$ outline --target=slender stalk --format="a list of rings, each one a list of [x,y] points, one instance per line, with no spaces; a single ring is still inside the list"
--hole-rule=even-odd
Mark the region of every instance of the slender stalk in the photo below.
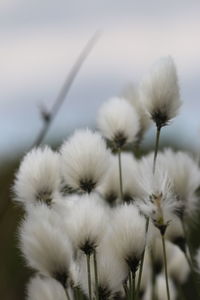
[[[158,152],[159,144],[160,137],[161,127],[157,127],[156,138],[154,153],[153,168],[153,174],[155,173],[156,165],[156,161]]]
[[[123,287],[126,298],[128,300],[128,291],[127,280],[123,283]]]
[[[73,65],[66,79],[54,104],[50,113],[49,114],[48,119],[46,119],[44,125],[42,129],[39,133],[31,148],[34,146],[36,146],[40,145],[46,135],[48,131],[50,126],[55,118],[69,91],[79,71],[85,60],[88,56],[94,46],[100,35],[100,32],[96,32],[88,42],[81,52],[79,56]]]
[[[98,283],[98,269],[97,262],[96,251],[94,251],[93,258],[94,263],[94,267],[95,283],[95,288],[96,296],[96,300],[99,300],[99,296]]]
[[[142,256],[140,264],[138,279],[136,291],[136,300],[138,299],[140,290],[142,275],[143,268],[144,262],[145,253],[146,247],[146,243],[145,246]],[[148,233],[149,223],[149,218],[147,218],[146,221],[146,234]]]
[[[88,288],[89,300],[92,300],[92,295],[91,280],[91,275],[90,260],[90,255],[86,255],[87,262],[87,266],[88,280]]]
[[[133,300],[135,300],[135,272],[131,272],[131,280],[132,284],[131,289],[131,293],[132,297],[130,298]]]
[[[132,281],[131,274],[129,271],[128,280],[129,285],[128,288],[129,286],[129,291],[128,295],[129,295],[128,299],[131,300],[132,300],[132,293],[131,295],[132,289]]]
[[[165,275],[166,287],[167,295],[167,299],[170,300],[170,293],[169,288],[168,277],[167,262],[166,247],[165,242],[165,238],[164,234],[161,234],[162,241],[163,251],[164,265]]]
[[[67,286],[65,289],[65,292],[68,300],[71,300],[68,290]]]
[[[121,156],[121,149],[118,149],[118,155],[119,171],[119,178],[120,192],[120,196],[122,203],[123,201],[123,184],[122,175],[122,171]]]

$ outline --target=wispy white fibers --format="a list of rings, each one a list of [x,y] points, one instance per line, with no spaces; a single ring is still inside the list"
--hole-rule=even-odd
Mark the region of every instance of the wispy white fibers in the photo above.
[[[173,193],[173,186],[171,181],[167,172],[163,166],[157,163],[157,168],[154,174],[152,172],[152,162],[147,158],[143,158],[140,164],[140,173],[138,176],[141,186],[143,189],[143,194],[142,198],[138,199],[137,203],[140,209],[146,216],[151,217],[153,221],[155,226],[161,230],[165,229],[174,213],[175,215],[180,208],[180,204]]]
[[[111,247],[106,238],[105,238],[99,248],[97,255],[98,275],[98,279],[99,289],[100,299],[104,298],[107,295],[112,296],[116,293],[120,291],[123,286],[123,282],[124,282],[128,275],[128,270],[127,266],[123,261],[118,259],[118,257]]]
[[[73,253],[71,243],[69,240],[67,235],[62,231],[59,220],[56,214],[51,210],[52,216],[48,215],[47,211],[45,214],[38,213],[38,215],[34,209],[33,212],[30,212],[21,225],[19,233],[20,243],[20,247],[22,252],[26,259],[29,266],[43,274],[53,277],[61,282],[65,286],[69,268],[71,262]]]
[[[123,98],[112,98],[105,102],[102,106],[99,111],[98,118],[97,123],[98,121],[98,127],[102,133],[104,137],[111,141],[114,148],[122,148],[125,144],[130,143],[134,141],[139,130],[139,119],[138,114],[134,108]]]
[[[110,242],[112,245],[113,249],[118,257],[126,262],[132,272],[136,272],[142,254],[144,250],[146,237],[146,232],[145,228],[146,222],[145,218],[139,213],[137,208],[132,204],[123,204],[114,209],[112,218],[110,235],[109,238]]]
[[[23,158],[16,176],[14,187],[14,191],[16,195],[15,200],[22,202],[25,206],[28,204],[34,204],[40,202],[45,202],[50,205],[55,193],[59,190],[60,180],[60,172],[59,157],[58,153],[54,152],[47,146],[43,148],[36,148],[32,150]]]
[[[54,279],[53,278],[41,276],[38,275],[33,278],[30,281],[27,288],[27,300],[67,300],[67,298],[64,290],[60,283]]]
[[[121,153],[122,165],[122,169],[123,191],[123,199],[126,203],[132,201],[135,197],[139,197],[141,193],[141,189],[138,183],[137,177],[138,175],[138,161],[134,158],[132,154],[128,153]],[[110,166],[103,181],[98,190],[109,203],[112,204],[116,202],[116,200],[120,198],[119,174],[118,160],[117,156],[113,155],[111,161]]]
[[[139,118],[139,125],[140,129],[137,135],[138,141],[140,141],[143,136],[150,126],[152,122],[151,121],[145,110],[138,87],[132,84],[129,84],[125,89],[123,92],[123,95],[126,100],[135,108],[138,114]]]
[[[106,148],[106,144],[100,134],[92,131],[88,129],[82,129],[77,131],[61,146],[61,160],[62,174],[67,185],[71,186],[72,188],[79,189],[83,191],[90,192],[98,186],[104,175],[109,165],[109,152]]]
[[[76,196],[80,198],[80,199],[73,207],[71,214],[66,221],[66,227],[75,248],[83,251],[84,253],[89,254],[93,253],[95,249],[99,246],[105,232],[106,228],[108,225],[109,212],[108,208],[103,201],[97,194],[92,193],[89,195]]]
[[[165,278],[166,277],[162,274],[161,274],[156,277],[155,289],[156,299],[159,300],[166,300],[168,299],[166,291]],[[169,277],[169,284],[170,294],[170,298],[171,300],[175,300],[177,295],[177,291],[171,279]]]
[[[176,116],[181,105],[181,101],[180,99],[178,81],[175,64],[172,58],[169,56],[162,58],[155,63],[149,73],[143,81],[141,85],[141,96],[144,103],[145,108],[154,122],[155,122],[157,127],[160,128],[166,125],[170,120]]]

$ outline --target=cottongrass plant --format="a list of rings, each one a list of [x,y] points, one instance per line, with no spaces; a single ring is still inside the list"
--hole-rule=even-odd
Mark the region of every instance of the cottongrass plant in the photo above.
[[[52,151],[49,147],[35,148],[25,155],[17,172],[14,185],[15,201],[23,206],[25,213],[19,229],[19,245],[28,266],[33,270],[34,274],[27,287],[27,300],[34,300],[85,300],[109,300],[113,299],[142,300],[184,299],[183,286],[191,274],[191,263],[194,276],[200,272],[199,250],[196,256],[197,267],[192,266],[194,262],[193,251],[188,261],[189,242],[188,238],[189,220],[194,220],[198,210],[200,175],[200,168],[190,155],[181,151],[175,152],[169,149],[159,152],[160,129],[168,124],[177,114],[181,104],[176,69],[171,56],[161,59],[154,67],[138,89],[124,93],[124,98],[113,98],[104,103],[100,109],[97,122],[100,132],[87,129],[76,130],[61,146],[59,151]],[[138,159],[131,153],[124,152],[126,147],[136,147],[136,143],[140,142],[152,121],[157,125],[157,136],[154,151]]]

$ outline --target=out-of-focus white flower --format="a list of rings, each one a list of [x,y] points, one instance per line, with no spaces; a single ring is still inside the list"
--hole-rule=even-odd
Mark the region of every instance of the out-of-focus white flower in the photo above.
[[[97,194],[92,193],[89,195],[76,196],[80,198],[80,200],[73,207],[71,214],[66,221],[66,229],[72,241],[75,248],[82,250],[85,254],[89,255],[94,252],[97,247],[99,246],[105,232],[108,222],[109,212],[108,208],[103,201]]]
[[[99,184],[107,169],[109,165],[110,152],[106,149],[106,145],[103,139],[99,133],[90,131],[88,128],[83,130],[78,130],[65,142],[61,148],[61,160],[62,174],[67,185],[71,186],[72,188],[79,189],[83,191],[90,192]]]
[[[168,263],[168,274],[177,285],[181,285],[185,283],[187,279],[190,272],[190,268],[186,259],[185,255],[177,246],[171,245],[171,251],[168,252],[168,257],[167,255]]]
[[[111,243],[113,250],[119,258],[126,262],[128,266],[132,272],[136,272],[142,254],[144,250],[146,237],[146,232],[145,227],[146,221],[144,217],[140,215],[137,208],[132,204],[126,205],[128,204],[124,204],[114,209],[112,218],[111,229],[109,235],[108,241]]]
[[[100,109],[98,116],[98,127],[102,133],[104,137],[111,141],[113,147],[117,149],[122,148],[125,144],[130,143],[134,141],[139,130],[139,120],[138,115],[136,111],[125,99],[119,98],[112,98],[104,103]]]
[[[175,64],[172,58],[170,56],[162,58],[155,63],[149,73],[143,81],[141,85],[141,96],[144,103],[145,108],[158,128],[165,126],[170,120],[176,116],[181,105],[181,101],[180,99],[178,81]]]
[[[149,128],[151,124],[152,123],[145,110],[144,107],[138,87],[134,86],[133,84],[129,84],[125,89],[123,92],[123,96],[136,110],[138,114],[139,118],[139,124],[140,129],[137,135],[138,141],[140,141],[143,137],[145,133]]]
[[[31,279],[28,285],[27,292],[27,299],[30,300],[67,300],[66,296],[65,291],[59,282],[52,278],[38,275]]]
[[[166,300],[168,299],[167,294],[166,287],[166,283],[164,274],[160,274],[156,277],[155,290],[156,299],[161,300]],[[170,294],[170,298],[171,300],[175,300],[177,295],[177,291],[171,279],[169,278],[168,278]]]
[[[43,214],[45,215],[37,214],[34,210],[33,213],[30,212],[21,225],[19,234],[20,240],[20,247],[22,252],[26,259],[29,266],[38,271],[42,274],[53,277],[65,285],[68,277],[68,273],[70,264],[72,260],[73,253],[71,243],[67,236],[62,229],[59,222],[58,216],[51,216],[47,213]]]
[[[123,282],[125,281],[128,276],[128,269],[126,264],[121,260],[119,260],[112,248],[107,243],[106,239],[105,239],[99,248],[97,255],[98,280],[99,288],[100,299],[104,299],[104,296],[110,296],[110,297],[115,295],[115,293],[118,293],[122,287]],[[95,287],[94,277],[93,279],[93,284]]]
[[[33,149],[26,155],[22,161],[19,169],[16,176],[14,187],[14,191],[16,195],[15,200],[21,202],[26,206],[31,203],[32,204],[39,202],[45,202],[48,204],[50,204],[54,197],[55,193],[59,190],[60,180],[60,172],[59,157],[58,153],[54,152],[47,146],[42,148]]]
[[[167,168],[170,178],[173,183],[175,193],[177,197],[181,202],[183,206],[184,211],[187,215],[191,215],[196,210],[197,206],[198,199],[195,194],[200,185],[200,171],[199,167],[195,161],[191,156],[186,153],[180,151],[174,152],[170,149],[166,149],[160,156],[160,160],[163,165]]]
[[[166,169],[157,163],[157,168],[155,173],[153,175],[152,168],[152,164],[149,159],[143,158],[140,164],[140,170],[139,179],[141,186],[143,190],[143,195],[139,200],[138,198],[137,204],[145,216],[151,217],[155,225],[163,235],[170,220],[169,216],[173,217],[173,214],[177,213],[180,207],[180,204],[173,193],[173,186]]]
[[[141,193],[141,189],[138,183],[137,177],[138,175],[138,163],[131,153],[121,153],[122,167],[123,192],[124,202],[128,202],[132,201],[135,197],[139,197]],[[98,190],[103,197],[108,203],[112,204],[116,202],[116,200],[120,198],[120,194],[119,173],[119,163],[117,157],[113,155],[112,157],[110,166],[103,181]]]
[[[185,236],[182,224],[180,220],[177,216],[173,215],[172,219],[169,225],[165,235],[166,239],[167,239],[171,242],[176,245],[184,252],[186,251],[186,243]],[[167,218],[170,219],[170,216]]]

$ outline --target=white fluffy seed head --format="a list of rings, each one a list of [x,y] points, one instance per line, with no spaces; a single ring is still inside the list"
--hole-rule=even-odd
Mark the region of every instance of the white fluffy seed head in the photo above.
[[[14,187],[14,191],[16,196],[15,200],[21,202],[26,206],[30,204],[35,204],[39,202],[45,202],[48,204],[50,204],[55,195],[58,191],[60,186],[60,175],[59,154],[53,151],[47,146],[43,148],[36,148],[30,151],[23,159],[20,166],[16,176]]]
[[[138,209],[132,204],[124,204],[114,209],[112,219],[110,234],[109,239],[112,246],[113,250],[120,259],[124,260],[132,271],[136,271],[137,267],[145,246],[146,234],[145,226],[146,222],[145,218],[139,214]]]
[[[143,81],[141,85],[141,96],[144,103],[144,106],[149,115],[159,128],[166,125],[170,120],[176,116],[181,105],[181,101],[180,99],[178,81],[175,64],[172,58],[169,56],[162,58],[154,64],[150,72]]]
[[[64,290],[60,283],[54,279],[53,278],[36,275],[35,277],[31,279],[28,285],[27,290],[27,299],[30,300],[67,300],[67,298]]]
[[[139,119],[138,115],[136,111],[125,99],[121,98],[112,98],[104,103],[100,109],[98,116],[98,127],[102,133],[104,137],[111,141],[113,147],[117,149],[118,148],[122,148],[125,144],[130,143],[134,141],[139,130]]]
[[[60,224],[59,219],[56,213],[52,211],[52,216],[46,212],[42,216],[42,212],[37,214],[37,210],[33,212],[30,212],[23,222],[20,228],[19,234],[20,242],[20,247],[22,252],[26,259],[29,266],[38,271],[42,274],[56,278],[61,279],[67,278],[68,274],[69,266],[71,262],[73,253],[71,243],[66,235],[62,230]]]
[[[116,254],[110,246],[110,242],[109,244],[106,237],[102,243],[98,250],[97,255],[98,276],[99,288],[100,293],[101,291],[101,296],[104,296],[105,293],[111,296],[113,296],[115,293],[120,292],[120,288],[127,277],[128,275],[128,269],[126,264],[116,256]],[[95,285],[95,281],[93,278],[93,285]]]
[[[66,221],[66,228],[75,248],[82,250],[85,254],[90,254],[99,246],[105,232],[106,228],[108,224],[109,216],[109,212],[108,208],[103,201],[97,194],[92,193],[89,195],[85,195],[79,196],[79,201],[74,205],[70,215]]]
[[[140,129],[137,135],[139,135],[137,137],[139,142],[143,137],[145,133],[149,128],[152,123],[145,110],[144,107],[139,90],[136,86],[130,84],[130,85],[127,86],[123,92],[123,95],[126,100],[135,108],[138,114],[139,118],[139,125]]]
[[[108,167],[109,163],[110,152],[106,149],[106,145],[103,139],[99,133],[90,131],[88,128],[83,130],[78,130],[65,142],[61,148],[61,160],[62,174],[64,178],[66,184],[73,188],[78,189],[84,191],[91,192],[100,182],[106,171]]]
[[[132,154],[128,153],[121,153],[122,171],[123,188],[124,202],[128,202],[132,201],[135,197],[139,197],[141,193],[141,189],[138,183],[137,177],[138,169],[138,161],[134,158]],[[103,181],[101,185],[98,190],[100,193],[108,203],[112,204],[116,202],[116,200],[120,198],[120,194],[119,173],[119,164],[117,156],[113,155],[111,158],[110,168],[109,168]]]
[[[170,219],[167,218],[170,216],[170,218],[175,214],[177,214],[180,208],[180,204],[177,200],[173,192],[173,185],[169,177],[167,170],[161,165],[160,166],[157,160],[156,172],[153,175],[152,168],[152,162],[149,157],[145,158],[145,157],[141,160],[140,167],[139,180],[143,191],[143,195],[140,200],[139,198],[137,202],[140,209],[143,213],[149,217],[151,217],[156,227],[160,228],[166,228]]]

